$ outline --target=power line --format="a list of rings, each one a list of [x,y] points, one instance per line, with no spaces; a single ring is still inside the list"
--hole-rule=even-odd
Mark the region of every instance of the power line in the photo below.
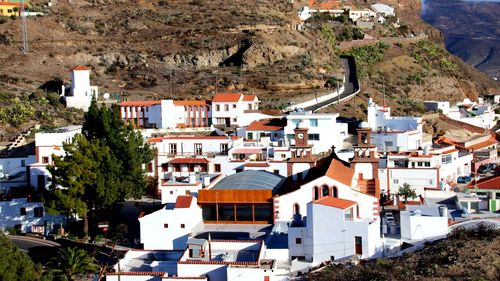
[[[21,0],[20,3],[20,9],[21,23],[22,43],[22,52],[23,54],[27,54],[29,53],[28,38],[27,27],[26,14],[24,8],[24,0]]]

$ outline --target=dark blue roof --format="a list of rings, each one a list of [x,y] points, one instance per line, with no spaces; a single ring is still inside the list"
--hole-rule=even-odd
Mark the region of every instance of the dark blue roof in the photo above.
[[[236,189],[245,190],[272,190],[274,195],[278,190],[280,186],[281,186],[285,179],[283,176],[265,171],[248,170],[241,172],[225,177],[213,187],[213,189],[222,190],[232,190]]]

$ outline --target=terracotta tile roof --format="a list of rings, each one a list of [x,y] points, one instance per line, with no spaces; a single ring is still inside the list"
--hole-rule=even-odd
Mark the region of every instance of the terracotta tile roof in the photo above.
[[[250,102],[255,100],[257,97],[254,95],[243,95],[243,97],[242,101]]]
[[[207,105],[208,103],[207,101],[203,100],[177,100],[173,101],[174,106],[193,106],[195,105],[200,106]]]
[[[164,272],[154,272],[148,271],[150,272],[109,272],[105,275],[118,275],[137,276],[157,276],[162,277],[166,275],[168,273]]]
[[[175,158],[171,160],[168,162],[171,164],[206,164],[210,162],[205,158]]]
[[[162,104],[160,100],[133,100],[131,101],[124,101],[120,103],[120,106],[149,106]]]
[[[354,169],[353,169],[346,164],[345,164],[340,160],[333,158],[325,175],[344,184],[350,187],[352,185],[352,181],[354,174]]]
[[[344,199],[326,196],[312,202],[315,204],[320,204],[326,206],[342,209],[346,209],[352,206],[358,204],[354,201]]]
[[[79,65],[75,67],[70,70],[78,70],[76,71],[85,70],[91,70],[87,67],[82,65]]]
[[[238,93],[216,93],[213,98],[212,101],[213,102],[238,102],[243,95],[244,94]]]
[[[192,200],[192,196],[188,195],[182,195],[177,197],[174,208],[189,208],[191,204]]]
[[[494,145],[498,143],[495,139],[494,137],[490,137],[488,140],[472,145],[465,147],[466,149],[471,150],[477,150],[481,149]]]
[[[500,189],[500,175],[495,176],[481,179],[477,181],[477,188],[480,189]],[[476,186],[475,185],[474,180],[467,185],[467,188],[472,189]]]
[[[246,167],[268,167],[271,166],[267,163],[260,162],[262,163],[254,162],[248,162],[243,165]]]
[[[251,154],[262,153],[263,148],[237,148],[232,151],[232,154]]]
[[[258,121],[254,121],[247,127],[247,131],[272,131],[283,130],[286,125],[286,119],[279,119],[275,118],[275,119],[262,120]]]
[[[164,137],[154,137],[147,139],[147,142],[152,143],[156,142],[160,142],[163,140],[228,140],[228,136],[168,136]],[[237,140],[240,138],[236,136],[232,136],[231,139],[233,140]]]
[[[456,149],[452,149],[445,151],[440,154],[449,154],[454,152],[458,152],[460,150]]]

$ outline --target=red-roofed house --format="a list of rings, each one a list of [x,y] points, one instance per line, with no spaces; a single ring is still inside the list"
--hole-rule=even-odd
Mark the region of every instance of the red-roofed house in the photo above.
[[[465,190],[476,193],[480,195],[487,195],[483,198],[487,199],[482,199],[485,204],[479,204],[478,207],[480,209],[485,209],[491,212],[497,212],[500,208],[500,199],[497,197],[500,192],[500,175],[496,174],[498,175],[490,177],[480,179],[476,181],[473,180],[472,182],[468,184]]]
[[[254,95],[245,95],[241,93],[216,93],[212,100],[212,121],[214,125],[230,127],[234,125],[239,126],[246,126],[253,121],[271,117],[272,116],[265,115],[259,112],[259,99]]]
[[[72,78],[71,87],[68,93],[63,85],[62,94],[67,107],[78,108],[87,111],[90,106],[93,97],[98,98],[98,86],[91,86],[90,81],[90,68],[82,65],[77,66],[72,68]]]
[[[140,238],[145,250],[185,250],[187,243],[189,234],[202,222],[202,214],[201,210],[198,206],[196,197],[179,195],[174,203],[167,203],[159,210],[143,216],[139,218],[140,228]]]
[[[301,219],[300,214],[296,216],[288,230],[288,243],[290,260],[297,259],[302,259],[315,265],[317,265],[325,261],[333,260],[355,255],[361,258],[371,258],[379,256],[381,252],[382,241],[380,237],[380,219],[366,218],[359,214],[359,209],[363,206],[355,201],[326,196],[307,204],[307,217]]]

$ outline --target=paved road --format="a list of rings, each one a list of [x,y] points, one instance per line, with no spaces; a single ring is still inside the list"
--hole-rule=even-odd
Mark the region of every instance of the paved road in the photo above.
[[[61,245],[53,241],[36,238],[32,237],[24,236],[8,235],[12,242],[23,251],[28,253],[34,260],[36,262],[40,262],[44,264],[50,260],[55,254],[57,250]]]
[[[341,60],[345,72],[345,76],[344,91],[340,95],[335,97],[305,108],[304,109],[308,111],[315,111],[331,104],[337,103],[339,99],[345,98],[355,94],[359,89],[359,84],[357,80],[356,73],[355,63],[354,58],[347,58],[343,57]]]

